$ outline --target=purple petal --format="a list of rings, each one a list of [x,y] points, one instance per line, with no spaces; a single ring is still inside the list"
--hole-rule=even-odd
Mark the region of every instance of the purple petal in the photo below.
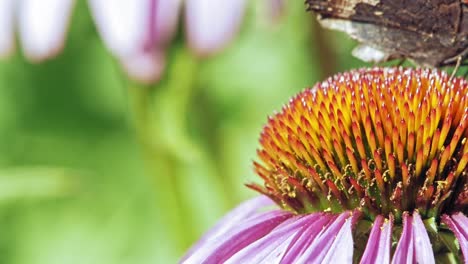
[[[381,226],[384,220],[384,218],[382,215],[378,215],[375,220],[373,224],[365,250],[361,259],[360,263],[364,264],[368,264],[375,263],[375,260],[379,250],[381,248],[379,243],[380,239],[381,231]]]
[[[189,250],[186,254],[181,260],[182,263],[193,254],[200,249],[208,246],[206,245],[212,242],[212,241],[225,234],[234,228],[241,225],[248,220],[255,216],[260,215],[259,209],[270,206],[273,206],[274,204],[270,199],[265,196],[258,196],[242,203],[223,217],[222,219],[218,221],[216,225],[210,230],[193,246]]]
[[[326,226],[332,221],[336,219],[336,216],[331,214],[319,213],[317,219],[310,223],[304,231],[297,235],[295,239],[291,243],[289,247],[286,251],[281,262],[286,263],[296,263],[300,257],[306,250],[308,248],[315,238],[323,229]]]
[[[468,236],[468,219],[463,213],[459,212],[451,216],[454,221],[457,225],[462,235],[465,239],[465,243]]]
[[[392,214],[391,216],[390,214],[388,222],[387,219],[382,225],[379,243],[380,247],[379,248],[379,252],[376,257],[376,263],[390,263],[391,255],[392,235],[393,223],[394,219]]]
[[[374,222],[363,256],[361,259],[360,263],[364,264],[381,263],[390,263],[391,244],[391,240],[393,220],[393,216],[391,214],[389,220],[385,219],[382,215],[379,215]]]
[[[413,241],[412,220],[412,216],[410,216],[408,212],[403,212],[403,230],[391,263],[413,263],[413,256],[414,248]]]
[[[233,228],[241,224],[248,219],[252,217],[260,214],[259,209],[269,206],[273,206],[274,204],[270,199],[265,196],[258,196],[242,203],[223,217],[222,219],[218,221],[216,225],[204,235],[202,237],[187,253],[181,260],[182,262],[191,255],[200,248],[204,247],[206,243],[213,240],[229,231]]]
[[[330,248],[326,251],[327,253],[321,263],[352,263],[353,261],[354,243],[352,235],[352,229],[355,225],[360,215],[359,211],[355,211],[350,218],[346,219],[344,224],[338,234],[334,239],[333,243]]]
[[[402,235],[399,241],[393,258],[392,263],[435,263],[433,251],[427,231],[421,218],[418,212],[416,210],[411,217],[407,211],[403,215],[403,230]]]
[[[320,217],[320,214],[312,214],[310,215],[293,217],[284,222],[274,229],[272,232],[243,249],[231,257],[226,263],[279,263],[290,245],[306,229]]]
[[[442,222],[446,224],[454,234],[458,241],[464,257],[464,262],[468,264],[468,219],[463,213],[459,212],[451,216],[445,215],[442,216]]]
[[[415,258],[417,263],[429,263],[427,264],[435,263],[435,260],[433,250],[427,231],[421,218],[418,212],[416,210],[413,214],[413,234],[414,238],[413,240],[415,244],[414,248],[415,252]]]
[[[9,56],[13,52],[14,48],[14,38],[15,40],[14,31],[14,26],[13,22],[14,18],[15,0],[0,0],[0,33],[1,31],[0,38],[0,59]]]
[[[217,52],[226,46],[231,40],[238,30],[244,15],[246,0],[227,0],[223,1],[217,0],[186,0],[186,23],[189,45],[198,55],[203,56],[210,55]]]
[[[340,261],[345,261],[345,263],[352,263],[353,247],[354,247],[351,233],[351,229],[354,222],[351,212],[347,211],[347,212],[342,213],[329,225],[323,228],[322,232],[316,237],[312,243],[306,250],[297,262],[298,263],[320,263],[332,261],[332,258],[339,258]],[[342,247],[336,252],[331,252],[336,250],[338,247]],[[334,254],[339,252],[339,255]]]
[[[284,211],[277,210],[275,211],[267,212],[243,222],[240,226],[233,228],[221,236],[208,242],[181,263],[222,263],[228,259],[233,255],[250,244],[266,235],[277,226],[292,216],[292,214]]]
[[[71,12],[74,4],[74,0],[25,0],[20,1],[18,18],[19,20],[19,32],[23,49],[25,54],[30,60],[37,61],[51,57],[57,54],[63,48],[66,33],[71,15]]]

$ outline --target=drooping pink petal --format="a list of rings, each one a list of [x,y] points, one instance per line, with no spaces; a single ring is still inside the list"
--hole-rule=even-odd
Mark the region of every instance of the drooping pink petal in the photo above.
[[[318,213],[318,217],[315,221],[311,222],[309,226],[301,233],[297,235],[295,239],[291,242],[283,257],[282,262],[285,263],[295,263],[299,260],[302,255],[310,245],[315,238],[323,229],[327,225],[337,217],[334,214]]]
[[[461,233],[466,239],[468,236],[468,217],[466,217],[463,213],[459,212],[457,213],[452,215],[451,217],[455,222],[459,228],[459,229]],[[466,243],[466,240],[465,241]]]
[[[195,252],[201,248],[205,247],[209,243],[214,240],[223,235],[232,229],[253,217],[260,214],[259,209],[274,205],[270,199],[265,196],[258,196],[242,203],[223,217],[222,219],[218,221],[216,225],[206,233],[203,236],[195,245],[190,248],[186,254],[181,260],[182,263]]]
[[[33,61],[40,61],[51,57],[57,54],[63,47],[68,26],[74,4],[74,0],[23,0],[19,2],[19,11],[18,15],[19,25],[19,32],[22,46],[26,57]]]
[[[353,226],[352,212],[347,211],[342,213],[329,225],[323,228],[322,232],[316,237],[297,262],[298,263],[324,263],[328,263],[335,260],[331,258],[339,258],[340,261],[344,261],[344,263],[348,263],[352,262],[353,250],[353,242],[351,234],[352,224]],[[339,252],[335,252],[337,247],[341,247]],[[338,256],[334,254],[339,253]]]
[[[416,263],[429,263],[427,264],[435,263],[435,260],[433,250],[427,231],[421,218],[418,212],[416,210],[413,214],[413,234],[414,238],[413,240],[415,244],[414,248],[415,254],[414,252]]]
[[[375,220],[364,252],[362,257],[360,263],[364,264],[383,263],[390,263],[391,244],[391,240],[393,220],[393,216],[391,214],[388,220],[381,215],[378,215]]]
[[[353,212],[351,217],[346,219],[344,224],[341,228],[338,234],[334,239],[333,243],[327,251],[325,256],[321,262],[322,263],[352,263],[353,259],[354,245],[352,234],[352,230],[356,223],[360,215],[359,211],[355,210],[357,211]]]
[[[279,210],[264,213],[248,220],[244,222],[240,225],[233,228],[224,234],[210,241],[196,251],[181,263],[222,263],[228,259],[243,248],[266,235],[277,226],[292,216],[291,213]]]
[[[0,38],[0,58],[4,58],[8,56],[13,52],[14,48],[14,38],[15,40],[14,31],[14,22],[13,24],[15,9],[15,0],[0,0],[0,33],[1,31]]]
[[[278,226],[267,235],[251,244],[246,247],[231,257],[226,263],[248,263],[246,262],[255,263],[279,263],[290,245],[301,234],[315,221],[320,217],[320,214],[310,214],[312,215],[300,216],[296,216],[289,219]]]
[[[376,262],[379,263],[390,263],[391,255],[392,236],[393,226],[393,222],[394,220],[393,215],[390,215],[388,221],[385,221],[382,227],[379,244],[381,245],[381,248],[379,248],[379,254],[377,254],[376,258]]]
[[[216,0],[186,0],[186,25],[189,44],[192,49],[200,56],[205,56],[213,54],[219,51],[229,43],[237,32],[244,16],[246,0],[226,0],[222,1]]]
[[[395,252],[391,263],[399,264],[397,263],[413,263],[413,254],[414,250],[413,235],[412,216],[407,212],[403,212],[403,230]]]
[[[446,215],[442,215],[442,222],[446,224],[454,234],[458,241],[462,252],[464,257],[464,262],[468,264],[468,218],[462,213],[460,212],[450,216]]]
[[[374,263],[379,250],[381,247],[379,243],[381,234],[381,227],[384,220],[384,218],[382,215],[378,215],[373,223],[373,224],[369,238],[360,263],[365,264],[369,264]]]
[[[411,217],[408,212],[403,212],[403,230],[393,258],[392,263],[435,263],[435,261],[432,248],[427,231],[421,218],[418,212],[416,210]]]

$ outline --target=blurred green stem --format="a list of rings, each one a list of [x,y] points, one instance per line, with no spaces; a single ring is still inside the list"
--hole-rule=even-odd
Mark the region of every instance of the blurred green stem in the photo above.
[[[143,157],[152,180],[156,196],[156,200],[159,204],[158,208],[161,208],[158,217],[162,224],[175,239],[177,246],[177,251],[181,252],[189,246],[189,233],[188,225],[184,224],[184,220],[186,213],[184,212],[183,203],[177,187],[177,183],[174,168],[174,159],[163,142],[160,141],[160,135],[151,129],[150,106],[150,87],[140,87],[136,85],[132,85],[129,89],[129,93],[137,136],[143,151]]]
[[[129,94],[134,123],[139,142],[142,148],[144,161],[149,172],[153,183],[153,188],[160,211],[158,216],[163,226],[172,237],[168,239],[175,241],[177,247],[176,251],[181,254],[190,245],[191,231],[186,222],[187,215],[182,196],[178,187],[176,167],[176,161],[164,140],[162,136],[162,129],[157,129],[158,124],[154,124],[155,120],[152,116],[152,89],[155,87],[146,87],[138,85],[129,85]],[[166,239],[159,239],[163,241]]]
[[[207,168],[213,165],[205,150],[193,141],[188,133],[187,121],[189,112],[188,108],[195,84],[198,65],[197,60],[183,47],[177,47],[167,68],[166,77],[153,87],[145,87],[134,85],[129,85],[129,94],[136,130],[144,152],[144,157],[153,178],[157,201],[163,204],[160,216],[168,230],[178,241],[178,252],[182,253],[194,241],[196,232],[189,223],[193,213],[190,206],[193,201],[187,201],[188,197],[184,190],[184,184],[181,173],[183,167],[191,168],[201,164]],[[218,189],[223,189],[219,178],[207,173],[208,180]],[[226,205],[225,197],[219,197],[220,203]]]

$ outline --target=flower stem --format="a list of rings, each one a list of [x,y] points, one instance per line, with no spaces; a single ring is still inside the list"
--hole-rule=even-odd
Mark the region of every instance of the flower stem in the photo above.
[[[192,207],[190,196],[184,188],[187,184],[181,180],[187,168],[192,171],[199,167],[212,171],[213,165],[207,154],[205,149],[196,144],[189,134],[187,124],[190,103],[195,85],[198,62],[188,51],[185,47],[175,47],[170,60],[165,77],[155,87],[142,87],[134,84],[129,87],[129,94],[135,125],[139,140],[142,146],[144,157],[153,180],[158,202],[163,204],[160,217],[170,233],[177,239],[177,252],[182,254],[196,237],[197,229],[186,223],[186,219],[196,219],[197,210]],[[211,190],[222,190],[221,180],[214,173],[201,173],[210,184]],[[221,207],[226,207],[227,203],[225,197],[216,197]],[[202,118],[196,122],[203,122]]]
[[[174,167],[174,159],[163,143],[157,129],[151,129],[152,125],[149,108],[150,110],[151,91],[149,87],[141,87],[132,84],[129,88],[129,95],[134,124],[136,131],[139,143],[141,147],[144,161],[152,182],[156,200],[158,204],[159,212],[158,218],[162,225],[174,240],[176,244],[176,252],[181,253],[189,246],[190,238],[188,226],[184,224],[184,215],[186,215],[177,184],[177,176]]]

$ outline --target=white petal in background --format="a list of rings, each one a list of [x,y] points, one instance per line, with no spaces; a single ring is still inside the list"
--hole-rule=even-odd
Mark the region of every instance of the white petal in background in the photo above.
[[[244,15],[246,0],[186,0],[186,25],[189,43],[190,47],[200,56],[210,55],[219,51],[229,43],[237,32]]]
[[[119,59],[127,73],[135,80],[147,83],[157,81],[160,77],[164,68],[165,61],[164,48],[170,41],[175,32],[179,15],[181,0],[89,0],[90,8],[98,30],[103,40],[112,53]]]
[[[179,18],[179,13],[181,9],[181,0],[148,0],[150,7],[147,12],[144,42],[130,55],[121,59],[122,63],[129,76],[138,81],[148,84],[158,81],[161,77],[165,67],[165,52],[166,48],[170,43],[176,31]]]
[[[14,48],[14,38],[15,40],[14,31],[14,18],[15,0],[0,0],[0,58],[5,58],[13,52]]]
[[[121,58],[131,55],[137,50],[143,48],[147,32],[150,4],[150,0],[89,0],[89,6],[99,32],[104,42],[113,54]]]
[[[74,0],[23,0],[19,2],[18,18],[20,37],[25,56],[32,61],[39,61],[56,55],[63,47],[66,34],[74,3]]]
[[[121,63],[127,74],[133,79],[140,82],[148,84],[159,80],[161,76],[165,66],[165,57],[164,52],[160,51],[154,51],[150,53],[144,52],[137,54],[121,59]]]
[[[164,46],[168,45],[174,35],[177,28],[180,13],[181,9],[181,0],[156,0],[157,4],[156,5],[157,10],[156,12],[154,33],[156,37],[156,44],[159,46]]]

